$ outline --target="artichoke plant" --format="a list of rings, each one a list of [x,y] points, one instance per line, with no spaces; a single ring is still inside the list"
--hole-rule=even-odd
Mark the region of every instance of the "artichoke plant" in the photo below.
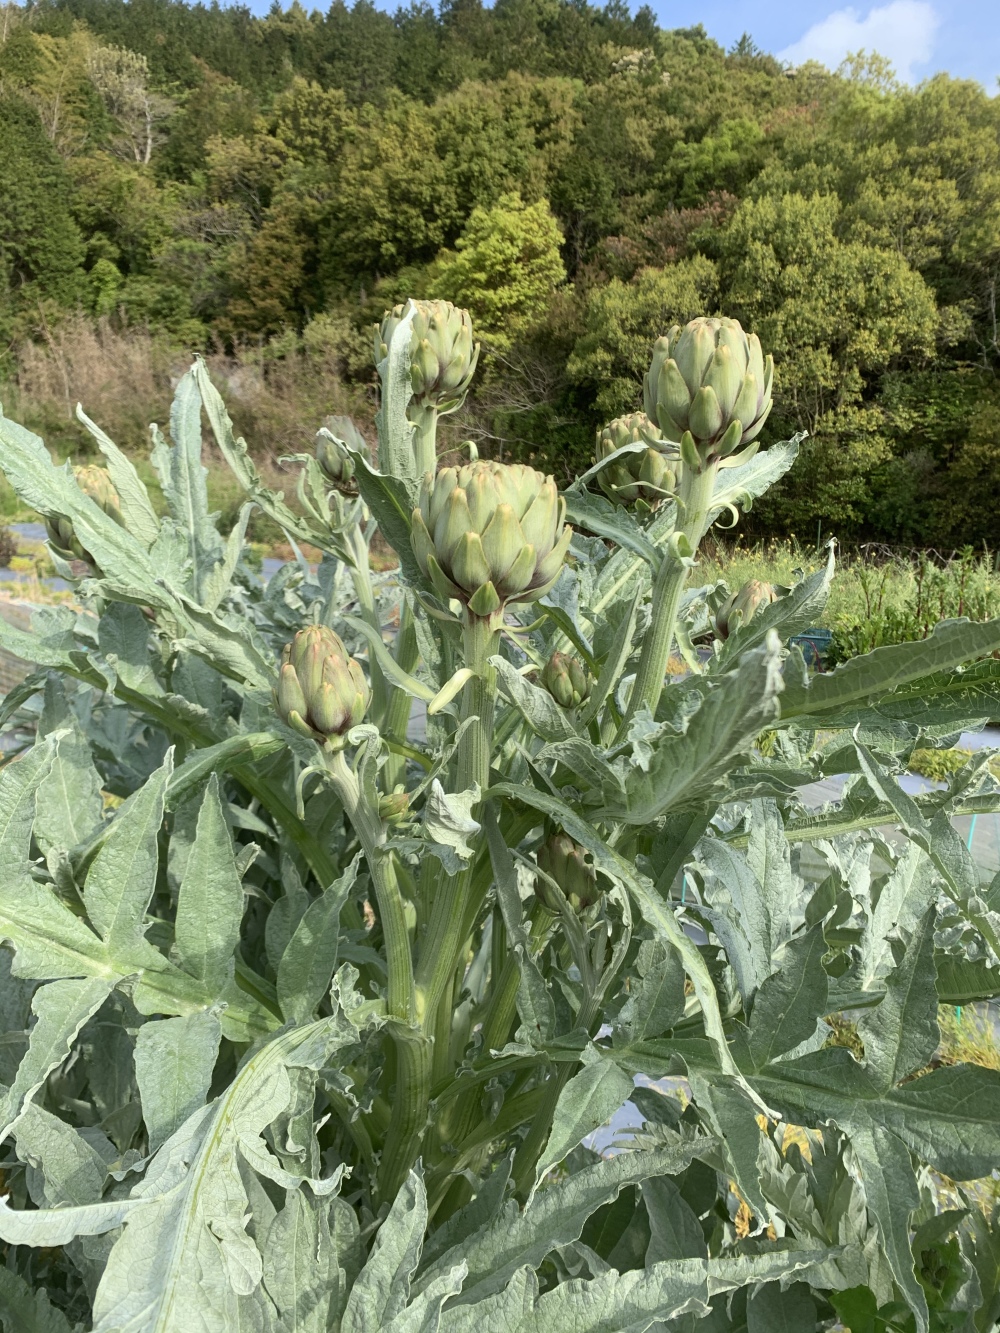
[[[597,477],[600,487],[613,503],[638,504],[649,509],[655,508],[666,496],[672,493],[676,484],[679,459],[676,448],[665,441],[657,425],[643,412],[635,412],[615,419],[598,431],[595,458],[598,463],[627,445],[644,442],[650,446],[643,452],[637,451],[623,456],[601,470]]]
[[[565,523],[566,504],[553,479],[525,465],[506,465],[489,461],[479,461],[458,468],[450,467],[425,476],[412,523],[412,546],[418,562],[442,599],[459,599],[473,616],[485,619],[497,616],[508,602],[531,602],[542,596],[555,583],[569,546],[572,531]]]
[[[363,720],[370,701],[370,688],[359,663],[351,657],[338,635],[325,626],[311,625],[297,632],[293,640],[285,646],[274,699],[278,712],[289,725],[304,735],[335,748],[349,729]]]
[[[536,852],[536,862],[541,873],[535,877],[535,893],[540,902],[552,912],[559,913],[561,903],[547,880],[546,875],[557,884],[574,912],[582,914],[595,905],[602,896],[598,886],[596,867],[588,860],[586,850],[564,833],[553,833],[543,842]]]
[[[699,317],[682,328],[677,325],[655,343],[650,368],[644,379],[645,413],[658,424],[665,438],[680,445],[689,433],[704,463],[725,458],[757,438],[772,407],[773,357],[764,358],[757,335],[747,335],[736,319]]]
[[[586,667],[576,656],[556,651],[551,654],[540,675],[540,682],[557,703],[564,708],[579,707],[589,696],[593,686],[593,679]]]
[[[751,620],[761,608],[769,605],[778,600],[780,593],[773,583],[757,580],[750,580],[725,600],[720,607],[715,618],[716,631],[719,638],[725,640],[734,631]]]
[[[120,525],[124,525],[118,492],[107,470],[95,465],[85,465],[74,468],[74,475],[78,486],[87,495],[110,517]],[[55,554],[68,561],[81,560],[93,564],[93,558],[84,548],[77,537],[71,520],[66,516],[54,515],[45,520],[47,538]]]
[[[395,330],[407,314],[409,304],[415,309],[411,332],[411,380],[415,407],[434,409],[440,416],[456,411],[464,401],[476,368],[480,347],[473,341],[472,324],[469,312],[443,300],[428,300],[398,305],[388,312],[374,331],[375,364],[381,371]]]

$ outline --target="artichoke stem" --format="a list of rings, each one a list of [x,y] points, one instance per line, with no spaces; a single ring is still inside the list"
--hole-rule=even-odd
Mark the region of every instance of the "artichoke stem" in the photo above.
[[[389,697],[381,732],[387,742],[405,744],[412,703],[410,696],[403,690],[386,682]],[[409,602],[404,593],[400,606],[400,620],[395,649],[395,658],[404,671],[411,673],[417,665],[419,653],[412,611]],[[405,780],[406,760],[404,755],[390,752],[387,758],[384,773],[384,788],[388,793]]]
[[[416,407],[411,403],[409,416],[414,426],[413,447],[417,478],[422,478],[426,472],[435,473],[437,468],[437,456],[436,435],[439,412],[436,406],[427,405]]]
[[[633,718],[645,703],[654,717],[663,687],[681,599],[688,575],[688,567],[669,547],[663,554],[660,566],[654,578],[652,601],[652,621],[644,643],[626,714],[619,730],[619,741],[624,737]],[[680,491],[680,531],[695,551],[707,528],[712,495],[718,466],[710,465],[702,471],[683,469]]]

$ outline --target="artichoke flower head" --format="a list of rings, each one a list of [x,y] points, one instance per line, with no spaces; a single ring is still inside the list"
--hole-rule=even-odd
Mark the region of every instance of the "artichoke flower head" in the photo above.
[[[764,358],[757,335],[748,335],[734,319],[699,317],[683,327],[675,326],[655,343],[650,367],[644,379],[645,413],[656,422],[666,439],[682,446],[689,435],[704,465],[725,459],[757,438],[772,407],[773,357]]]
[[[444,300],[413,300],[389,310],[374,331],[375,365],[381,370],[395,331],[412,306],[414,311],[410,348],[411,363],[410,370],[413,404],[417,408],[434,408],[440,416],[456,411],[464,401],[477,365],[480,347],[474,341],[470,313]]]
[[[124,526],[119,495],[107,469],[89,463],[74,468],[74,477],[81,491],[94,501],[102,511],[120,525]],[[67,516],[53,515],[45,520],[47,538],[55,553],[67,561],[82,560],[94,566],[93,557],[84,548],[77,537],[71,520]]]
[[[458,599],[470,615],[498,623],[506,603],[535,601],[551,588],[560,572],[572,535],[565,521],[566,505],[553,479],[525,465],[508,465],[480,460],[461,467],[447,467],[424,477],[417,506],[413,511],[411,541],[418,563],[442,600]]]
[[[599,486],[613,503],[625,505],[635,504],[641,509],[655,509],[661,501],[672,493],[676,485],[679,454],[676,446],[665,440],[657,425],[643,412],[633,412],[613,420],[598,431],[594,460],[598,463],[629,444],[644,443],[649,447],[623,456],[601,470],[597,478]]]
[[[780,589],[771,583],[758,580],[750,580],[727,598],[716,615],[716,629],[718,637],[724,640],[739,627],[746,624],[763,608],[778,600],[788,589]]]
[[[593,679],[586,667],[576,656],[556,651],[551,654],[540,674],[540,682],[556,702],[563,708],[579,707],[589,696],[593,687]]]
[[[338,635],[325,626],[309,625],[296,633],[294,639],[284,647],[274,701],[279,715],[297,731],[332,749],[342,748],[344,734],[363,720],[371,699],[370,688],[359,663],[351,657]]]
[[[574,912],[581,915],[597,904],[603,895],[597,881],[597,872],[585,849],[564,833],[558,832],[550,835],[536,851],[536,862],[542,874],[537,875],[535,881],[535,895],[550,911],[558,913],[561,905],[545,875],[555,881]]]

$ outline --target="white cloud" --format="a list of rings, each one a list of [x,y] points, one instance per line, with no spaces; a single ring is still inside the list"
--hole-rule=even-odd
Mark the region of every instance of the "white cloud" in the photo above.
[[[888,4],[872,9],[863,17],[857,9],[850,7],[836,11],[810,28],[800,40],[779,53],[780,58],[796,65],[813,59],[832,69],[836,68],[849,53],[863,49],[869,52],[877,52],[890,60],[899,78],[905,82],[914,82],[914,67],[926,63],[932,55],[935,33],[939,20],[932,5],[924,0],[892,0]]]

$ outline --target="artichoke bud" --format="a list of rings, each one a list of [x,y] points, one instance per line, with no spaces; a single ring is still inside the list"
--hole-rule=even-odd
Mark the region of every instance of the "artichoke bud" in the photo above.
[[[572,534],[565,522],[565,501],[559,494],[553,478],[524,465],[507,465],[479,460],[461,467],[448,467],[425,475],[417,507],[413,511],[411,542],[417,561],[442,600],[458,599],[474,615],[485,619],[497,616],[508,602],[531,602],[549,591],[560,571]]]
[[[579,707],[589,697],[594,683],[592,677],[584,664],[574,655],[554,652],[547,661],[540,675],[540,682],[557,703],[564,708]]]
[[[573,911],[580,916],[600,901],[602,893],[598,886],[596,868],[588,859],[586,850],[563,833],[553,833],[536,851],[536,861],[541,874],[535,878],[535,895],[549,911],[559,913],[560,901],[544,876],[549,876],[558,885]]]
[[[378,811],[381,818],[387,822],[396,823],[403,821],[408,814],[410,799],[409,795],[402,787],[398,787],[391,793],[380,796],[378,804]]]
[[[103,512],[121,526],[124,526],[119,494],[107,470],[96,465],[83,465],[74,468],[74,476],[80,490],[96,503]],[[66,560],[83,560],[94,566],[94,559],[84,548],[77,537],[71,520],[67,516],[55,515],[46,519],[45,524],[48,539],[56,553]]]
[[[703,464],[724,459],[757,438],[772,407],[773,358],[764,358],[757,335],[747,335],[737,320],[699,317],[682,328],[677,325],[654,343],[650,367],[644,379],[644,402],[646,414],[657,423],[665,439],[679,445],[686,432],[690,433]]]
[[[369,455],[367,442],[350,417],[346,416],[331,416],[326,418],[316,438],[315,456],[324,475],[331,484],[342,489],[347,488],[354,489],[352,483],[357,468],[350,451],[359,453],[367,459]]]
[[[475,372],[480,348],[473,341],[471,317],[467,311],[442,300],[414,301],[393,307],[374,330],[374,349],[376,366],[381,373],[393,335],[412,304],[415,312],[411,326],[410,373],[413,396],[412,405],[418,409],[434,408],[441,415],[456,411],[463,403]]]
[[[351,657],[339,636],[325,626],[311,625],[299,631],[283,651],[278,683],[274,693],[275,707],[281,717],[296,730],[321,744],[325,742],[333,748],[341,748],[344,734],[362,721],[370,701],[370,688],[359,663]]]
[[[644,442],[649,446],[644,452],[636,451],[619,459],[598,473],[598,483],[609,499],[618,504],[635,504],[644,509],[653,509],[676,488],[680,460],[676,448],[664,439],[658,427],[645,413],[636,412],[615,419],[598,432],[594,462],[600,462],[628,444]]]
[[[719,638],[725,640],[742,625],[747,624],[761,608],[769,605],[778,599],[780,594],[772,583],[756,580],[750,580],[737,591],[729,596],[716,613],[716,631]]]

